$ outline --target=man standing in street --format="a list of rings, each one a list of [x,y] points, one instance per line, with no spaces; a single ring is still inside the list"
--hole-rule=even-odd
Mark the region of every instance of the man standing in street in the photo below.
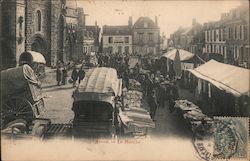
[[[155,115],[158,105],[157,106],[156,95],[155,90],[152,90],[152,92],[148,94],[148,95],[147,99],[150,110],[150,115],[152,120],[155,121]]]
[[[83,67],[82,65],[78,73],[79,81],[78,79],[80,85],[81,80],[83,80],[85,76],[85,70],[84,72]]]
[[[57,67],[56,74],[57,85],[60,86],[61,85],[62,77],[62,72],[61,63],[59,63]]]

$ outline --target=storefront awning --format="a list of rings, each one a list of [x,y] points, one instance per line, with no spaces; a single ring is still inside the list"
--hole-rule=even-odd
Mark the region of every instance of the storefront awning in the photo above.
[[[197,77],[199,78],[207,81],[214,85],[221,90],[225,90],[226,92],[231,93],[235,96],[238,97],[242,95],[246,95],[248,96],[250,95],[249,86],[249,80],[250,70],[243,68],[218,62],[214,60],[210,60],[210,61],[192,70],[188,70],[192,73]]]
[[[180,61],[185,61],[190,59],[195,56],[194,55],[194,54],[188,51],[182,49],[178,49],[180,57]],[[176,53],[177,53],[177,49],[173,49],[169,51],[161,56],[161,57],[165,57],[166,58],[174,61]]]

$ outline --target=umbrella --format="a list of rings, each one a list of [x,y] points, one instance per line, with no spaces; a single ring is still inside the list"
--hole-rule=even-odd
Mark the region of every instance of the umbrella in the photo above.
[[[181,68],[181,64],[179,50],[176,51],[178,52],[176,52],[173,64],[173,68],[175,72],[177,78],[180,78],[182,73]]]

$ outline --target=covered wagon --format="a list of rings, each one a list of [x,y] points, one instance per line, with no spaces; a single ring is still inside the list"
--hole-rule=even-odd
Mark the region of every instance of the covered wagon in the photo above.
[[[44,106],[44,102],[42,96],[40,85],[40,83],[36,75],[30,66],[26,64],[22,66],[1,71],[1,90],[2,98],[1,121],[2,124],[1,129],[5,127],[8,123],[17,119],[22,119],[26,121],[28,125],[35,119],[39,117],[42,110]]]

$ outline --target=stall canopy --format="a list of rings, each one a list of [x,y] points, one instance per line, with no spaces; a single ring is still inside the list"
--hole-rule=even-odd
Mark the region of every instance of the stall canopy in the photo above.
[[[116,96],[120,96],[121,94],[121,86],[122,84],[120,79],[118,79],[116,70],[112,68],[101,67],[99,68],[94,68],[90,70],[86,73],[85,77],[80,84],[77,90],[80,93],[97,93],[108,94],[113,93],[115,97]]]
[[[44,57],[41,53],[33,51],[27,51],[23,52],[20,56],[19,60],[19,64],[23,64],[27,63],[30,64],[34,62],[39,63],[46,64],[46,61]]]
[[[192,73],[197,77],[199,78],[207,81],[214,85],[221,90],[225,90],[226,92],[231,93],[235,96],[238,97],[242,95],[246,95],[249,96],[249,76],[250,70],[243,68],[238,67],[218,62],[214,60],[211,60],[206,63],[190,71]]]
[[[176,56],[177,50],[179,51],[180,59],[181,62],[188,60],[194,57],[194,54],[188,51],[181,49],[173,49],[169,51],[161,56],[162,57],[169,59],[173,61],[174,61]]]

